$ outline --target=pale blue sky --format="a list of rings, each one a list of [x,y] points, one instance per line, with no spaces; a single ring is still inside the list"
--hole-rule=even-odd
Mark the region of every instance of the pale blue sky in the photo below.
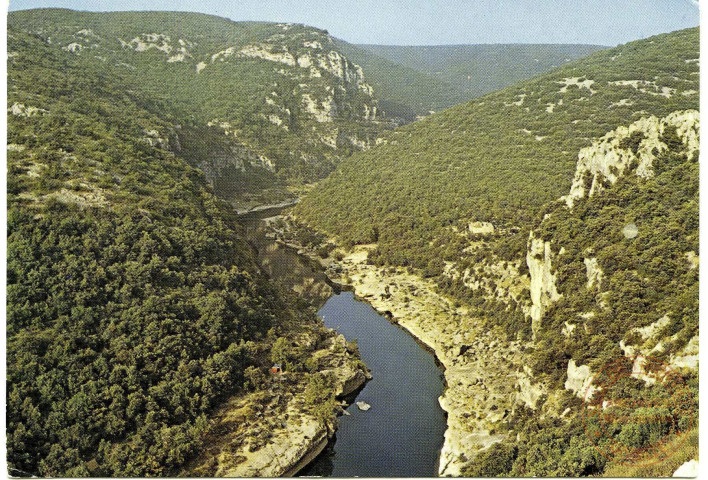
[[[690,0],[239,0],[10,0],[10,10],[44,7],[59,7],[94,11],[117,10],[169,10],[194,11],[213,14],[236,20],[258,20],[296,22],[327,29],[333,35],[353,43],[370,43],[412,45],[490,43],[584,43],[614,45],[656,34],[699,25],[699,13],[696,1]]]

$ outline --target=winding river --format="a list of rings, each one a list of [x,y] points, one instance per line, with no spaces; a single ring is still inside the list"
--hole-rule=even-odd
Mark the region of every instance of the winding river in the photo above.
[[[320,456],[301,472],[300,476],[323,476],[350,477],[354,476],[385,477],[436,476],[438,455],[443,442],[446,421],[437,399],[443,393],[444,383],[442,373],[435,362],[434,356],[417,343],[408,333],[390,322],[367,304],[356,300],[352,292],[343,292],[330,298],[318,313],[328,327],[336,329],[349,340],[356,340],[363,360],[371,370],[373,377],[352,402],[363,401],[371,405],[371,410],[361,411],[354,402],[346,411],[351,414],[340,417],[340,424],[334,440]]]
[[[265,235],[262,225],[283,211],[283,206],[278,205],[240,216],[259,255],[259,261],[266,272],[284,288],[295,290],[299,296],[314,305],[323,305],[318,313],[327,327],[335,329],[350,341],[356,340],[362,359],[371,370],[372,378],[354,398],[345,399],[350,405],[346,410],[349,415],[340,416],[336,435],[324,451],[311,463],[299,472],[298,476],[373,477],[410,477],[437,476],[439,453],[443,443],[446,421],[445,414],[437,402],[444,389],[444,375],[436,364],[434,356],[405,331],[389,321],[367,304],[356,299],[352,292],[343,292],[305,257],[297,254],[296,250],[280,244]],[[359,400],[372,405],[368,411],[361,411],[356,404]]]

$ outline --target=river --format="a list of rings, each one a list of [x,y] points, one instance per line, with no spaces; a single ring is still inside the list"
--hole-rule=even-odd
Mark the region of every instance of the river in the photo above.
[[[333,443],[314,461],[300,473],[301,476],[370,477],[385,477],[436,476],[438,455],[443,442],[446,420],[437,399],[443,393],[444,383],[442,372],[437,366],[433,355],[422,347],[406,332],[390,322],[367,304],[356,300],[352,292],[344,292],[330,298],[318,313],[328,327],[336,329],[350,341],[356,338],[362,359],[371,370],[373,376],[354,401],[364,401],[371,405],[371,410],[362,411],[353,403],[347,410],[351,416],[340,416],[340,424]]]
[[[335,329],[350,341],[356,339],[363,362],[371,369],[372,378],[354,398],[345,399],[352,404],[347,409],[348,414],[340,417],[336,435],[324,451],[309,465],[299,472],[298,476],[371,477],[406,477],[437,476],[439,453],[443,443],[446,421],[445,414],[437,402],[444,389],[444,375],[436,364],[433,354],[417,343],[411,335],[378,313],[369,305],[356,299],[352,292],[341,292],[308,257],[298,255],[295,249],[279,244],[267,236],[264,224],[284,210],[280,205],[240,216],[259,255],[259,262],[267,273],[284,288],[296,291],[300,297],[312,305],[322,306],[318,313],[327,327]],[[362,411],[356,406],[355,401],[364,401],[371,405],[370,411]]]

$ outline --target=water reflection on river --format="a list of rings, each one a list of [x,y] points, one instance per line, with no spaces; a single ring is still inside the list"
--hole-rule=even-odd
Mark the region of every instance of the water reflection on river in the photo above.
[[[299,473],[303,476],[392,476],[399,477],[436,475],[438,454],[442,445],[445,426],[444,414],[437,401],[443,390],[443,375],[436,365],[433,355],[420,346],[410,335],[381,316],[367,304],[356,300],[349,291],[331,297],[318,313],[328,327],[336,329],[349,340],[357,340],[362,359],[372,371],[373,377],[355,399],[369,403],[372,409],[365,412],[353,405],[347,410],[352,416],[341,416],[335,442],[310,465]]]

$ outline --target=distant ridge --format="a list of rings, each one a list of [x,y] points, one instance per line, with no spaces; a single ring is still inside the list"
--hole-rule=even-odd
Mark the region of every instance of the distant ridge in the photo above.
[[[429,75],[454,88],[453,103],[445,103],[432,104],[436,110],[454,105],[508,86],[520,81],[608,47],[597,45],[573,44],[490,44],[403,46],[364,44],[359,47],[404,66]]]

